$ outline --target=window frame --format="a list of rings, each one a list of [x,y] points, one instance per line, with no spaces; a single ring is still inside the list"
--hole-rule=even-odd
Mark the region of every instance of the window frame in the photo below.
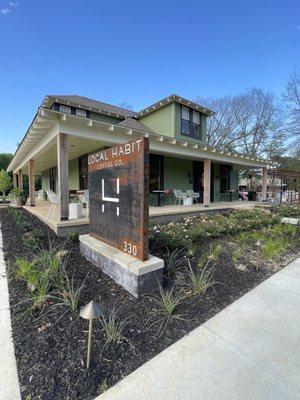
[[[189,107],[187,107],[183,105],[181,105],[181,135],[187,136],[193,138],[202,140],[201,124],[201,120],[202,116],[200,112]],[[185,108],[189,110],[189,120],[183,118],[183,108]],[[188,121],[189,127],[188,133],[184,132],[183,129],[183,121],[187,123]],[[199,124],[194,122],[193,115],[194,113],[198,113],[199,117]],[[199,130],[197,135],[194,134],[193,130],[194,126],[198,127]]]
[[[59,111],[66,114],[71,114],[72,112],[72,110],[70,106],[62,104],[59,104]],[[69,111],[66,110],[68,109]]]
[[[76,116],[84,118],[87,118],[87,111],[83,109],[77,108],[76,107],[75,114]],[[83,115],[79,115],[78,112],[81,113],[85,114]]]

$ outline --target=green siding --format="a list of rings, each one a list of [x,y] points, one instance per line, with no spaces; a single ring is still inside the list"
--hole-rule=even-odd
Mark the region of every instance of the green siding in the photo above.
[[[188,136],[184,135],[181,134],[181,105],[177,103],[173,103],[175,104],[175,120],[174,137],[178,139],[184,140],[190,142],[197,143],[205,145],[206,143],[206,115],[201,113],[201,123],[202,139],[193,138]]]
[[[42,189],[47,190],[45,189],[50,189],[49,172],[49,170],[44,170],[46,171],[42,171],[41,180]]]
[[[74,159],[69,161],[69,189],[72,190],[78,190],[79,188],[79,165],[78,158]],[[49,169],[44,171],[42,171],[41,180],[42,189],[47,190],[45,189],[50,189]],[[58,173],[56,176],[56,186],[58,192]]]
[[[141,123],[142,123],[154,131],[155,133],[171,137],[174,137],[174,117],[175,103],[172,103],[151,113],[139,119]]]
[[[79,188],[79,162],[78,158],[69,161],[69,189],[72,190],[78,190]]]
[[[184,190],[193,189],[193,184],[189,183],[189,179],[188,174],[192,177],[193,171],[193,160],[175,158],[171,157],[164,157],[164,189],[172,189],[170,190],[179,189]]]
[[[91,111],[90,114],[90,118],[96,120],[104,122],[113,124],[117,124],[123,120],[123,118],[118,118],[107,115],[96,113]]]

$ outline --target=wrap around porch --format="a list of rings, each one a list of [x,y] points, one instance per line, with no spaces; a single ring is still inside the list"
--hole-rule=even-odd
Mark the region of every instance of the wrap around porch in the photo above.
[[[210,207],[206,207],[202,204],[184,205],[172,205],[160,207],[149,206],[149,222],[157,222],[161,223],[179,220],[182,218],[198,215],[202,213],[210,214],[215,213],[225,213],[233,210],[242,208],[246,209],[252,208],[263,203],[251,201],[243,202],[238,201],[230,202],[218,202],[212,203]],[[29,205],[24,206],[25,209],[37,217],[45,223],[59,236],[65,236],[71,232],[75,232],[79,234],[89,233],[89,219],[86,214],[86,209],[82,208],[82,217],[78,218],[61,221],[58,207],[54,212],[53,216],[49,217],[49,210],[52,204],[48,201],[36,200],[34,208]]]

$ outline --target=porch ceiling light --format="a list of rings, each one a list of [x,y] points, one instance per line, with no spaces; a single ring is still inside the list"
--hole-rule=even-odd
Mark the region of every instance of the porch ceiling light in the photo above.
[[[89,369],[91,360],[92,346],[92,337],[93,323],[93,319],[94,319],[103,315],[103,311],[99,304],[93,301],[91,301],[80,310],[80,316],[85,319],[89,320],[89,325],[88,342],[87,363],[87,369]]]

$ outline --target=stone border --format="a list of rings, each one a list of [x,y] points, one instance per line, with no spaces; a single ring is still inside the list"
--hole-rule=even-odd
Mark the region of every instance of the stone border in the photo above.
[[[2,250],[3,246],[1,223],[0,225],[0,328],[1,348],[0,371],[0,399],[11,400],[21,400],[16,361],[14,351],[14,346],[12,336],[10,311],[8,286],[6,274],[6,268]]]

